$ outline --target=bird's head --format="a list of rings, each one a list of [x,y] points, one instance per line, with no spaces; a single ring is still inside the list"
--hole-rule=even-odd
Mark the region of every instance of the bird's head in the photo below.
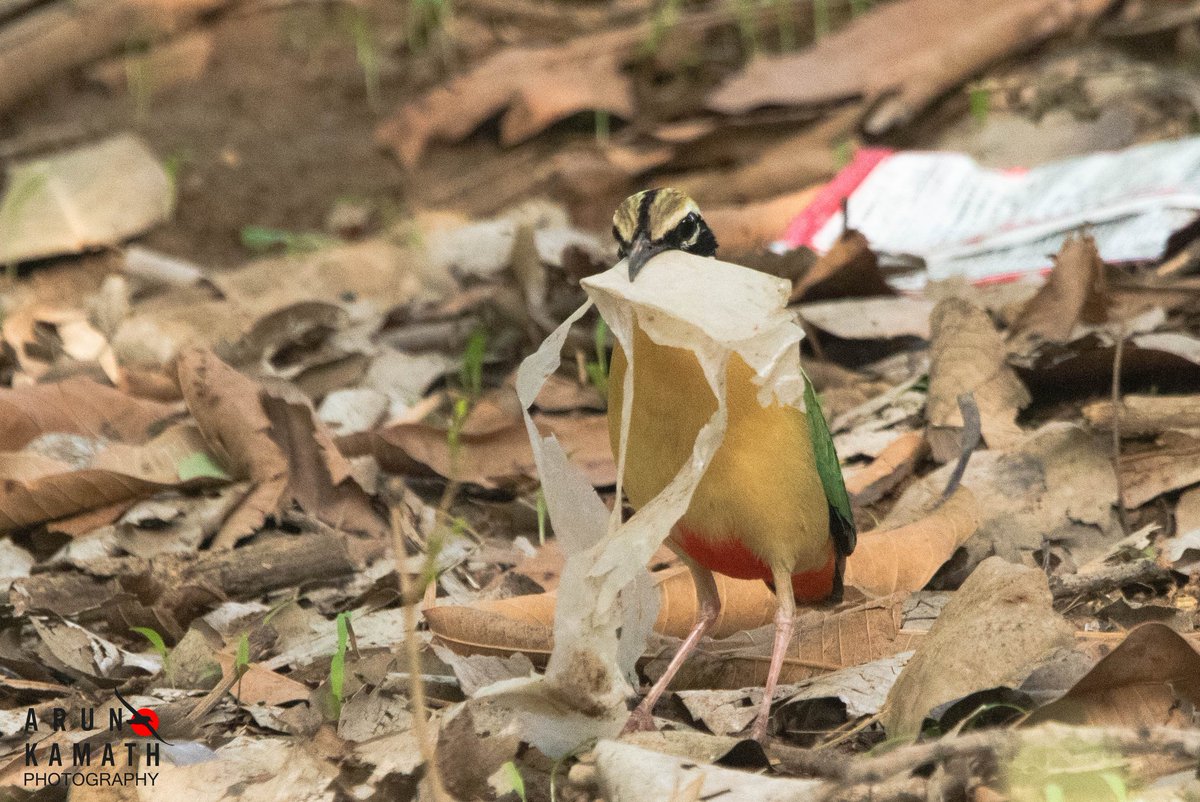
[[[613,217],[613,234],[619,246],[619,253],[622,258],[627,258],[629,278],[633,280],[647,262],[658,253],[675,249],[702,256],[714,256],[718,247],[715,237],[703,219],[695,202],[687,194],[671,188],[644,190],[631,196],[620,204]]]

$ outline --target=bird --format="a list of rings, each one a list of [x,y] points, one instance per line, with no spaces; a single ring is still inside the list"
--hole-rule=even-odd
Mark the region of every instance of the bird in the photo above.
[[[654,729],[652,710],[672,679],[720,614],[720,603],[713,571],[739,579],[763,579],[774,591],[778,600],[772,656],[764,695],[750,735],[757,741],[766,740],[771,703],[794,626],[796,602],[840,601],[845,560],[855,547],[856,529],[833,441],[811,384],[805,376],[805,411],[778,402],[763,408],[750,366],[736,354],[730,355],[726,379],[728,413],[726,434],[699,481],[688,508],[664,541],[693,573],[699,611],[695,624],[666,669],[628,719],[625,731]],[[717,409],[716,399],[692,351],[655,343],[635,321],[632,339],[634,388],[623,483],[625,498],[636,511],[655,497],[690,458],[698,431]],[[678,250],[703,257],[715,257],[718,242],[691,197],[677,189],[664,188],[641,191],[624,200],[613,215],[613,234],[631,282],[663,251]],[[614,346],[609,373],[608,424],[612,451],[618,455],[627,358],[619,341]]]

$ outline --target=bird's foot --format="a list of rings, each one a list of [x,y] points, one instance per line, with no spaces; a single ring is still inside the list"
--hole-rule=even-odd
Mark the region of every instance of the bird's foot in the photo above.
[[[651,712],[639,706],[630,716],[621,733],[623,735],[635,732],[652,732],[657,730]]]
[[[769,716],[759,715],[755,720],[754,725],[750,733],[750,738],[755,741],[761,744],[765,744],[768,738],[768,732]]]

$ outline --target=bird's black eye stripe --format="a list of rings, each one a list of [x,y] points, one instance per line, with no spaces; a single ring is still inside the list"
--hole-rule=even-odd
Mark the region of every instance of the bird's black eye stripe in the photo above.
[[[619,258],[625,258],[628,254],[628,243],[626,243],[619,232],[618,227],[614,224],[612,228],[612,232],[614,239],[618,245],[618,252]]]

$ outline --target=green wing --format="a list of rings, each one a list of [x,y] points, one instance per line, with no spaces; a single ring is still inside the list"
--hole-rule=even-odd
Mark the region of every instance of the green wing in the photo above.
[[[804,398],[810,435],[814,450],[816,466],[830,510],[830,529],[838,555],[843,557],[850,554],[854,549],[856,542],[856,530],[851,509],[851,505],[832,438],[811,381],[805,376]]]

